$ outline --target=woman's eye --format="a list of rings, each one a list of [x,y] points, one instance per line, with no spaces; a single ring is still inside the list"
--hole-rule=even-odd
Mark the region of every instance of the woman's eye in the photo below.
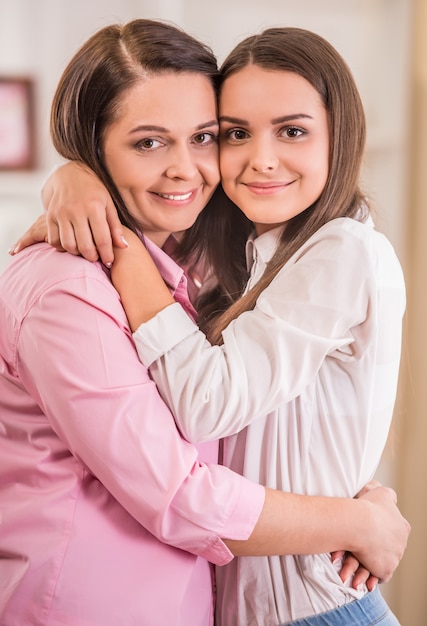
[[[196,135],[195,134],[194,140],[196,144],[201,145],[205,145],[210,144],[216,141],[216,137],[213,133],[209,133],[205,132],[204,133],[200,133]]]
[[[301,128],[295,127],[285,127],[281,132],[282,135],[289,138],[296,138],[301,136],[305,134],[305,130],[304,132]]]
[[[136,146],[139,149],[148,151],[153,150],[157,148],[162,145],[160,141],[153,138],[145,138],[137,143]]]
[[[239,142],[248,138],[248,132],[242,129],[230,129],[225,133],[225,137],[228,141],[235,142]]]

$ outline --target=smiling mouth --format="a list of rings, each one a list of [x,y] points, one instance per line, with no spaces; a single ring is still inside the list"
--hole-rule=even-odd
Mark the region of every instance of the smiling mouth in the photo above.
[[[292,182],[287,183],[279,182],[276,183],[272,182],[265,183],[261,182],[248,182],[243,185],[248,188],[252,193],[259,195],[271,195],[284,189],[288,187]]]
[[[193,192],[191,191],[183,194],[173,194],[155,193],[155,196],[156,195],[167,200],[176,201],[183,201],[187,200],[192,196]]]
[[[247,186],[259,188],[267,188],[265,189],[271,188],[287,186],[293,182],[293,181],[284,182],[282,181],[273,182],[273,181],[266,182],[262,182],[252,181],[253,182],[248,182],[242,183]]]

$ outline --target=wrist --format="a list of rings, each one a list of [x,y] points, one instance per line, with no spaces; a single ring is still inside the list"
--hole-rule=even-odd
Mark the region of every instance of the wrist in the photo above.
[[[367,547],[368,537],[376,522],[376,518],[373,509],[372,503],[366,500],[359,499],[355,498],[346,502],[347,515],[345,517],[346,521],[344,528],[346,535],[344,538],[344,546],[346,550],[355,554],[359,553]]]

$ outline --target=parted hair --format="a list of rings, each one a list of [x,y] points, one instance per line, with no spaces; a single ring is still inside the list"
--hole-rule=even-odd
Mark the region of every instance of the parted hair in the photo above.
[[[136,219],[130,214],[121,198],[105,165],[102,152],[103,135],[119,114],[122,100],[127,91],[147,76],[171,73],[195,73],[205,76],[211,83],[216,93],[218,78],[217,60],[209,48],[177,27],[157,20],[138,19],[122,25],[115,24],[104,27],[91,36],[81,47],[70,61],[63,73],[53,98],[50,126],[52,140],[59,154],[69,160],[80,161],[89,167],[107,187],[115,203],[121,222],[135,231],[139,228]]]
[[[226,58],[221,68],[220,90],[227,78],[252,64],[268,70],[276,70],[296,73],[306,79],[319,93],[327,111],[330,141],[329,170],[325,186],[319,198],[303,212],[287,222],[277,249],[259,282],[242,298],[242,288],[248,278],[244,264],[240,233],[247,235],[250,225],[244,216],[236,216],[236,207],[223,201],[216,212],[216,219],[228,222],[228,227],[215,226],[220,239],[210,236],[206,241],[205,253],[211,258],[218,281],[216,289],[205,295],[199,303],[199,312],[209,329],[208,336],[213,343],[221,343],[221,331],[242,312],[253,308],[260,293],[266,288],[290,257],[323,225],[334,218],[347,217],[364,220],[369,210],[368,201],[361,190],[359,182],[364,150],[366,130],[365,117],[361,99],[350,69],[335,48],[319,35],[304,29],[285,27],[268,29],[260,34],[246,38]],[[229,278],[231,268],[237,268],[238,273]]]

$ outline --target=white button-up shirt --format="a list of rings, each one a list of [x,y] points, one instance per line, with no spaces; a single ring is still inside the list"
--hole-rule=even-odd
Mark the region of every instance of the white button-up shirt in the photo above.
[[[212,347],[176,303],[136,330],[135,337],[140,356],[150,370],[186,437],[195,442],[224,436],[224,463],[245,476],[271,487],[303,494],[352,497],[375,474],[388,434],[395,400],[400,358],[402,321],[405,305],[405,291],[402,270],[390,243],[369,224],[342,217],[326,224],[290,259],[259,298],[254,309],[239,316],[223,331],[224,345]],[[257,624],[272,626],[328,610],[362,595],[366,590],[356,591],[343,584],[329,556],[325,555],[243,558],[217,570],[218,613],[220,625]],[[248,255],[252,265],[248,289],[258,281],[274,251],[281,231],[274,229],[249,243]]]

